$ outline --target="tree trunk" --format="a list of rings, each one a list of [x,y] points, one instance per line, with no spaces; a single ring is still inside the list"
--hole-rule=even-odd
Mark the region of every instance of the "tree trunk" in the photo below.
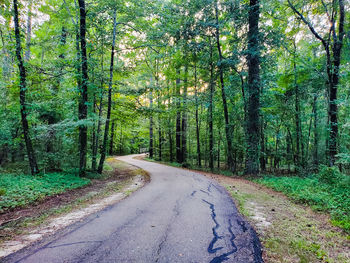
[[[152,158],[154,157],[154,151],[153,134],[153,85],[153,81],[151,76],[150,82],[151,84],[149,97],[150,103],[150,117],[149,134],[150,138],[149,143],[149,157]]]
[[[233,173],[235,172],[236,166],[234,162],[233,155],[232,144],[233,146],[232,139],[233,131],[230,123],[227,103],[225,87],[224,78],[224,74],[222,62],[223,58],[221,48],[220,41],[219,18],[218,9],[218,5],[217,0],[215,2],[215,6],[216,28],[216,39],[217,47],[219,55],[219,75],[221,86],[221,92],[223,105],[225,124],[225,129],[227,145],[227,165],[230,171]]]
[[[104,88],[103,90],[104,84],[104,79],[103,75],[102,73],[101,81],[101,91],[99,104],[98,111],[99,109],[98,118],[97,129],[96,134],[94,138],[94,140],[92,152],[92,171],[96,171],[97,163],[97,154],[99,145],[99,141],[101,129],[102,121],[103,104]],[[104,66],[103,68],[104,61],[104,57],[102,53],[101,66],[101,72],[103,73],[104,71]]]
[[[112,121],[111,132],[110,146],[109,149],[109,155],[113,155],[114,153],[113,149],[114,147],[113,148],[114,144],[114,138],[115,124],[115,120]]]
[[[320,40],[325,50],[326,54],[328,83],[329,89],[328,88],[329,96],[328,119],[330,123],[330,130],[329,139],[327,139],[329,160],[329,166],[334,166],[336,161],[338,134],[338,117],[337,96],[337,92],[339,81],[339,68],[341,61],[341,51],[343,46],[345,18],[345,10],[344,1],[340,0],[333,4],[333,8],[334,8],[330,23],[329,36],[327,39],[320,36],[312,25],[295,7],[290,0],[288,0],[288,4],[292,9],[310,30],[315,37]],[[339,14],[339,21],[336,21],[337,15]],[[336,32],[336,23],[338,26],[338,32]],[[337,8],[337,4],[339,8],[339,13]]]
[[[184,82],[183,97],[182,116],[181,139],[182,137],[182,148],[181,152],[182,156],[182,163],[186,163],[187,161],[187,109],[187,100],[188,72],[188,66],[186,62],[185,69],[185,75]]]
[[[78,0],[79,4],[80,16],[80,34],[81,56],[81,61],[82,79],[81,86],[79,92],[80,92],[79,113],[79,119],[82,123],[86,120],[87,116],[88,91],[88,66],[87,62],[86,39],[86,17],[85,0]],[[87,124],[80,124],[79,129],[79,145],[80,157],[79,176],[85,176],[86,172],[87,143]]]
[[[181,111],[180,92],[180,70],[178,67],[177,71],[176,88],[176,110],[177,108],[176,117],[176,162],[181,163],[183,162],[182,158],[181,145]]]
[[[25,57],[25,61],[29,61],[31,52],[30,51],[31,41],[32,23],[32,0],[30,0],[28,4],[27,22],[26,35],[26,46]]]
[[[195,60],[194,68],[194,72],[195,84],[194,82],[195,90],[195,114],[196,128],[196,132],[197,150],[197,164],[200,168],[201,166],[201,158],[200,139],[200,134],[199,119],[198,104],[198,100],[197,81],[197,67],[196,62]]]
[[[319,140],[318,129],[317,125],[318,125],[317,104],[317,96],[315,93],[314,97],[313,106],[314,124],[314,139],[313,158],[314,170],[317,171],[318,169],[319,162],[318,159],[318,145]]]
[[[102,174],[104,162],[106,157],[107,150],[107,146],[109,130],[110,118],[111,114],[112,102],[112,92],[113,78],[114,58],[115,43],[116,35],[116,25],[117,27],[116,18],[116,11],[115,9],[113,20],[113,29],[112,44],[111,53],[110,70],[109,74],[110,72],[108,91],[108,102],[107,115],[105,125],[104,137],[101,151],[101,155],[98,169],[98,173]]]
[[[297,78],[296,57],[296,45],[294,42],[294,59],[293,63],[294,73],[294,78],[295,98],[295,112],[296,142],[296,162],[299,169],[304,167],[303,156],[304,149],[303,144],[303,139],[300,114],[300,108],[299,87],[297,82]]]
[[[265,148],[265,143],[264,126],[264,121],[263,117],[261,117],[260,136],[260,143],[261,147],[260,154],[260,165],[261,171],[266,171],[266,164],[265,155],[266,157]]]
[[[26,145],[27,153],[30,167],[32,175],[38,174],[39,172],[35,154],[29,132],[29,127],[27,117],[26,92],[27,87],[26,86],[26,70],[22,59],[21,52],[21,43],[19,23],[18,10],[18,4],[17,0],[13,0],[14,8],[14,21],[15,27],[16,49],[16,54],[18,61],[18,65],[20,76],[20,108],[22,125],[24,138]]]
[[[209,117],[208,123],[209,127],[209,167],[212,171],[214,168],[214,144],[213,123],[213,106],[214,86],[214,77],[213,54],[212,45],[210,42],[210,71],[209,96],[209,113],[208,111]]]
[[[260,103],[260,60],[259,25],[258,27],[260,13],[259,6],[259,0],[250,0],[249,17],[248,44],[248,54],[247,58],[248,64],[248,89],[249,95],[248,102],[247,135],[248,139],[247,146],[247,158],[245,170],[245,174],[250,174],[255,175],[259,173],[259,155],[260,151],[259,147],[260,135],[259,121]]]

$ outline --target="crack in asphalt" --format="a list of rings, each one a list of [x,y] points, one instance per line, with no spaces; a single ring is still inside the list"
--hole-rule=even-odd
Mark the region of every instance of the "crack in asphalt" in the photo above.
[[[79,244],[95,243],[103,243],[104,241],[105,240],[100,240],[98,241],[82,241],[70,243],[63,244],[54,246],[49,246],[45,248],[54,248],[68,246]]]
[[[191,195],[193,197],[197,191],[196,190],[192,192]]]
[[[160,258],[160,254],[163,247],[167,240],[170,230],[175,218],[180,215],[179,206],[180,201],[178,200],[177,200],[175,205],[173,209],[174,214],[171,219],[167,225],[166,229],[161,241],[158,246],[157,253],[157,257],[155,261],[156,263],[159,262]],[[195,190],[194,192],[196,192]]]
[[[223,248],[224,247],[220,247],[214,248],[215,243],[220,239],[224,238],[223,237],[218,235],[217,230],[220,226],[216,219],[215,206],[211,203],[206,200],[202,199],[203,202],[207,203],[210,207],[212,220],[214,221],[215,225],[212,229],[214,237],[213,238],[208,247],[208,252],[211,254],[215,253]],[[211,263],[220,263],[226,260],[228,260],[230,255],[238,251],[236,244],[235,246],[234,240],[236,237],[233,232],[232,229],[233,225],[232,224],[231,219],[229,219],[229,223],[228,232],[231,234],[230,241],[232,248],[233,249],[229,251],[213,258],[210,262]]]
[[[200,191],[208,195],[210,195],[210,193],[201,189]]]
[[[209,183],[207,190],[209,191],[207,192],[211,192],[211,188],[212,184],[210,181],[210,185]]]

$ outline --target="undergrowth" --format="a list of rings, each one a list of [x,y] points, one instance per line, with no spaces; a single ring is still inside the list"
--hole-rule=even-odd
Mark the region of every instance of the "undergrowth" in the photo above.
[[[51,173],[35,176],[28,175],[4,174],[0,174],[0,213],[6,210],[27,205],[36,201],[44,199],[46,196],[50,196],[61,193],[71,189],[82,187],[90,183],[90,180],[86,178],[81,178],[73,174],[67,173]]]
[[[339,172],[337,168],[322,167],[319,173],[304,177],[286,177],[288,176],[282,177],[264,176],[263,178],[254,180],[257,182],[278,191],[282,192],[295,201],[310,205],[314,210],[323,211],[330,213],[333,224],[342,228],[346,231],[350,233],[350,177]]]

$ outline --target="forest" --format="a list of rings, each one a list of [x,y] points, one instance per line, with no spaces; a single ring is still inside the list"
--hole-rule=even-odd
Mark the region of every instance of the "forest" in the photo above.
[[[350,3],[345,0],[184,0],[117,0],[86,1],[82,0],[1,0],[0,5],[0,76],[0,172],[2,176],[15,173],[36,175],[67,172],[84,177],[92,173],[102,173],[107,156],[147,152],[150,159],[182,166],[244,176],[271,175],[287,175],[300,178],[319,173],[320,180],[333,185],[339,183],[340,202],[349,201],[350,140]],[[344,205],[342,215],[348,211]]]

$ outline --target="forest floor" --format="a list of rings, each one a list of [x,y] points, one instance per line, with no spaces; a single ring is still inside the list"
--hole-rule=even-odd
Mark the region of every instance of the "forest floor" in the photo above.
[[[281,193],[277,192],[266,187],[242,178],[232,177],[203,172],[199,172],[221,183],[231,194],[234,199],[239,210],[255,228],[258,233],[264,248],[264,259],[266,263],[289,262],[298,262],[302,263],[321,262],[350,263],[350,236],[343,230],[332,225],[330,221],[330,216],[324,213],[316,212],[306,205],[296,204]]]
[[[81,188],[70,190],[60,194],[44,198],[44,199],[23,207],[16,208],[10,211],[0,214],[0,258],[19,250],[24,247],[73,223],[81,220],[87,216],[121,200],[147,183],[150,179],[147,173],[141,169],[110,157],[107,161],[107,170],[104,174],[103,179],[91,179],[91,183],[87,186]]]

